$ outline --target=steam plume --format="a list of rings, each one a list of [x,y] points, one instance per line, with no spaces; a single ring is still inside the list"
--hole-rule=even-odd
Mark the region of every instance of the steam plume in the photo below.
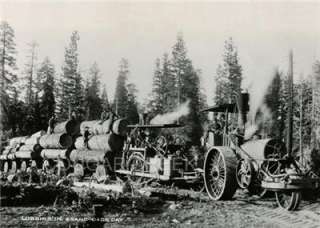
[[[251,124],[246,125],[245,135],[245,139],[248,139],[252,137],[257,131],[261,129],[261,126],[264,121],[267,120],[271,119],[271,113],[269,109],[264,102],[264,99],[268,91],[268,89],[274,77],[274,72],[270,72],[269,74],[265,74],[265,76],[262,84],[261,77],[254,77],[250,83],[249,87],[250,97],[250,105],[249,120],[251,120]],[[262,117],[262,118],[257,119],[257,114],[259,110],[260,110]]]
[[[153,124],[169,124],[173,123],[181,117],[184,116],[188,115],[190,111],[189,106],[190,100],[188,100],[182,104],[178,107],[172,112],[163,114],[164,115],[158,115],[151,120],[150,123]]]

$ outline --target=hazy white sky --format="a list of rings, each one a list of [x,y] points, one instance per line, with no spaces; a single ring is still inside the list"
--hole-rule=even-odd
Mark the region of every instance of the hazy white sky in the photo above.
[[[270,3],[253,1],[233,3],[178,1],[165,2],[155,1],[142,2],[132,1],[96,1],[79,2],[75,1],[0,1],[0,18],[8,21],[15,31],[20,70],[24,64],[28,42],[35,40],[39,45],[38,52],[40,61],[47,55],[56,66],[56,70],[60,75],[64,54],[64,49],[68,44],[72,30],[78,30],[80,34],[79,46],[81,69],[85,75],[91,64],[95,61],[99,64],[102,74],[102,80],[107,86],[109,96],[113,97],[119,62],[123,56],[129,60],[131,74],[129,80],[137,84],[139,91],[139,100],[143,100],[151,90],[152,79],[155,59],[162,56],[164,52],[170,52],[178,32],[183,32],[187,46],[189,57],[193,60],[194,66],[202,71],[202,84],[208,95],[208,102],[212,104],[212,96],[214,84],[213,78],[218,64],[222,62],[224,40],[232,36],[239,52],[240,62],[243,67],[243,74],[246,79],[245,86],[253,80],[262,84],[277,66],[284,71],[287,70],[289,49],[294,51],[294,71],[297,78],[301,74],[307,75],[312,73],[312,65],[316,59],[320,59],[320,2]]]

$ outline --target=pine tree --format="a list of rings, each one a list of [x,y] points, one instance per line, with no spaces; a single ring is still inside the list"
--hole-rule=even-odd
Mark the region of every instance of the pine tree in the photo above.
[[[172,63],[169,58],[169,56],[166,52],[163,56],[162,61],[162,70],[161,68],[162,74],[162,84],[160,92],[162,97],[163,109],[160,113],[170,112],[171,111],[176,107],[177,103],[177,89],[176,78],[172,68]]]
[[[102,107],[104,110],[108,110],[110,109],[110,105],[108,96],[106,88],[106,86],[104,83],[101,96]]]
[[[148,105],[150,110],[150,115],[153,116],[160,113],[163,109],[163,97],[164,95],[162,91],[163,83],[163,75],[161,69],[161,63],[159,58],[157,58],[155,64],[155,69],[153,79],[152,94],[152,98]]]
[[[281,107],[280,101],[281,97],[281,72],[278,71],[280,70],[276,70],[274,74],[274,77],[270,85],[267,93],[265,97],[265,103],[270,110],[271,114],[270,122],[268,125],[268,129],[266,129],[268,135],[279,138],[283,137],[282,136],[282,131],[280,126],[284,127],[281,117],[280,113]]]
[[[35,103],[35,94],[33,94],[38,92],[39,91],[35,91],[36,87],[35,81],[37,81],[35,77],[36,73],[36,68],[37,52],[36,54],[37,43],[35,42],[31,42],[33,43],[28,44],[29,48],[27,58],[27,62],[25,65],[25,71],[24,71],[26,82],[26,95],[25,100],[26,104],[33,105],[31,104]]]
[[[38,70],[37,74],[37,78],[38,78],[41,90],[40,102],[39,106],[40,112],[40,129],[46,129],[48,125],[48,121],[52,116],[55,112],[55,107],[56,103],[54,94],[55,82],[55,70],[54,66],[51,62],[48,57],[46,57]]]
[[[17,91],[14,85],[17,80],[16,69],[17,71],[16,62],[16,51],[14,39],[15,37],[14,31],[10,25],[6,21],[2,21],[0,24],[0,70],[1,74],[0,87],[0,118],[1,116],[0,125],[0,135],[2,138],[3,132],[1,131],[5,130],[10,129],[14,132],[16,128],[17,122],[12,120],[14,119],[12,111],[15,111],[12,109],[17,102],[16,96],[18,95]]]
[[[95,62],[89,70],[90,80],[86,82],[85,95],[85,102],[84,100],[85,108],[87,113],[87,117],[89,120],[96,119],[100,118],[100,114],[101,114],[103,108],[102,106],[102,102],[99,96],[100,88],[100,80],[99,82],[100,75],[100,71],[97,64]]]
[[[60,118],[66,119],[71,109],[77,112],[81,111],[81,107],[83,104],[83,93],[82,78],[78,68],[79,68],[78,47],[79,35],[77,31],[74,31],[71,36],[70,44],[65,50],[65,61],[62,68],[62,75],[60,83],[61,91],[59,95],[59,112]]]
[[[190,100],[190,114],[186,117],[181,118],[181,121],[188,123],[188,126],[183,129],[181,133],[185,135],[186,139],[193,142],[195,144],[199,144],[202,133],[202,127],[200,121],[200,107],[204,105],[199,103],[202,101],[201,97],[199,71],[195,70],[193,66],[192,62],[187,56],[187,50],[185,46],[185,43],[181,34],[178,34],[177,41],[173,47],[172,54],[172,71],[176,78],[177,98],[177,104],[179,104]]]
[[[228,100],[227,90],[228,86],[228,81],[226,73],[222,66],[222,65],[219,64],[216,72],[215,81],[216,85],[215,90],[214,102],[218,105],[230,102]]]
[[[127,85],[128,94],[128,98],[127,113],[126,117],[130,124],[135,124],[139,122],[138,103],[136,97],[137,91],[136,86],[132,83],[131,83]]]
[[[312,81],[309,76],[309,78],[305,79],[303,79],[300,85],[301,96],[300,99],[302,99],[302,137],[303,147],[308,147],[311,143],[312,123]]]
[[[236,102],[236,98],[241,92],[242,72],[242,68],[239,63],[238,52],[233,42],[232,38],[229,38],[225,43],[225,48],[223,56],[223,65],[218,65],[217,72],[215,78],[216,84],[215,97],[214,95],[216,104]]]
[[[122,116],[120,117],[125,117],[127,113],[128,98],[127,81],[129,72],[128,65],[128,61],[125,59],[121,59],[119,67],[119,71],[118,75],[116,88],[114,102],[114,107],[117,115]]]
[[[183,36],[180,32],[177,37],[177,40],[175,44],[172,49],[172,61],[171,59],[172,65],[172,72],[175,77],[176,82],[177,94],[177,99],[176,104],[180,104],[181,102],[182,81],[185,74],[186,74],[186,70],[188,62],[187,56],[187,52],[184,41]]]
[[[234,102],[236,101],[235,100],[234,96],[232,96],[235,92],[238,96],[241,92],[242,72],[242,68],[240,64],[239,66],[238,53],[236,47],[234,46],[232,38],[228,38],[230,39],[225,42],[224,67],[227,73],[227,77],[228,77],[230,93],[231,97],[229,98]]]

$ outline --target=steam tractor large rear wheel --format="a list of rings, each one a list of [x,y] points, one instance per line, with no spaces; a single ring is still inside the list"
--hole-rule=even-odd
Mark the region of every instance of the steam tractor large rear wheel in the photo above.
[[[299,192],[275,192],[277,204],[281,207],[287,210],[291,211],[297,209],[300,203],[301,199],[301,193]]]
[[[234,153],[230,148],[224,147],[216,148],[209,151],[206,156],[205,160],[204,171],[204,177],[205,187],[208,194],[211,199],[216,200],[227,200],[232,198],[237,188],[236,171],[237,159]]]

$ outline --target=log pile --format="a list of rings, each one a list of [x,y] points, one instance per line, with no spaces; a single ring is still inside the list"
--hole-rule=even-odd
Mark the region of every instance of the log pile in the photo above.
[[[104,121],[95,120],[91,121],[85,121],[81,123],[80,127],[80,131],[82,135],[75,140],[75,149],[71,151],[70,156],[71,161],[103,161],[108,154],[112,157],[116,153],[121,151],[123,147],[124,143],[124,137],[126,133],[127,129],[127,121],[123,119],[119,119],[115,120],[108,119]],[[90,135],[86,144],[84,136],[86,130],[89,130]]]
[[[124,136],[126,135],[128,122],[124,119],[118,119],[114,120],[108,119],[104,121],[99,120],[85,121],[81,123],[80,128],[81,134],[83,135],[86,128],[88,128],[89,132],[94,135],[109,134],[108,129],[110,124],[111,125],[110,127],[113,133],[117,135]],[[111,123],[109,122],[112,121]]]
[[[54,133],[66,133],[66,134],[71,136],[78,135],[80,132],[80,123],[74,120],[68,120],[57,124],[54,128]]]
[[[43,148],[48,149],[60,149],[69,148],[72,144],[72,137],[69,135],[65,133],[54,133],[52,134],[47,134],[41,137],[40,142],[40,144]]]
[[[34,159],[38,157],[39,157],[42,148],[39,143],[39,141],[41,137],[46,132],[42,131],[40,131],[30,136],[25,136],[12,138],[9,142],[9,145],[5,148],[0,157],[0,160],[12,160],[16,158],[25,159],[29,159],[33,158]]]
[[[79,134],[80,130],[80,123],[74,120],[68,120],[63,122],[59,123],[55,126],[52,134],[47,134],[41,137],[40,142],[40,144],[44,149],[41,154],[41,157],[45,159],[57,159],[59,158],[64,159],[68,158],[67,153],[72,147],[74,142],[73,137],[74,137]]]
[[[42,148],[40,144],[39,143],[41,136],[42,136],[46,133],[43,131],[39,131],[29,137],[25,139],[24,144],[20,147],[18,151],[15,152],[15,156],[16,158],[25,159],[37,159],[41,156],[40,155]]]

